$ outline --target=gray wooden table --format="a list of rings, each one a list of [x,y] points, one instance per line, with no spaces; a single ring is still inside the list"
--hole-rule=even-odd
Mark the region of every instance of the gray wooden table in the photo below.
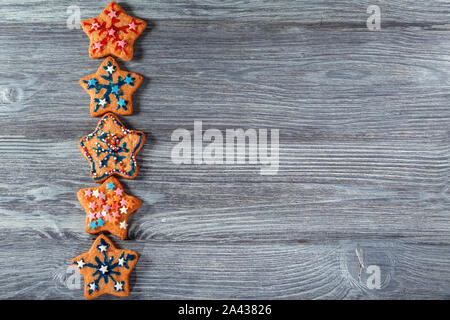
[[[132,15],[146,20],[150,27],[137,42],[135,58],[131,62],[118,61],[123,69],[140,73],[147,79],[135,95],[135,115],[121,118],[129,127],[146,132],[149,139],[138,158],[142,170],[135,180],[122,180],[127,192],[144,200],[143,206],[130,220],[129,240],[122,241],[111,237],[117,246],[138,251],[142,256],[133,274],[131,299],[249,299],[355,299],[450,298],[449,126],[450,122],[450,1],[152,1],[118,2]],[[78,189],[95,185],[89,175],[89,166],[77,148],[78,139],[93,130],[98,120],[89,116],[89,97],[78,84],[78,79],[95,71],[102,60],[88,58],[88,38],[81,30],[67,28],[68,6],[79,6],[82,19],[96,17],[108,2],[86,1],[3,0],[0,11],[0,152],[2,156],[0,191],[0,299],[83,299],[82,284],[69,266],[69,260],[88,249],[95,237],[84,232],[84,213],[75,196]],[[202,120],[204,129],[279,129],[279,169],[276,175],[260,175],[260,164],[209,165],[172,163],[172,134],[177,128],[193,129],[194,121]],[[381,31],[369,31],[366,24],[370,4],[381,7]]]

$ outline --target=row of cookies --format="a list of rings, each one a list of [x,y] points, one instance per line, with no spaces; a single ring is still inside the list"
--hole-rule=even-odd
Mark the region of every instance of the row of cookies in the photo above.
[[[74,258],[71,262],[84,277],[84,294],[87,299],[92,299],[106,293],[122,297],[130,295],[129,275],[139,259],[137,252],[116,248],[104,232],[114,235],[123,240],[127,237],[129,216],[138,210],[142,203],[140,199],[125,193],[123,187],[115,176],[131,179],[135,178],[140,170],[135,157],[146,141],[144,132],[127,129],[118,117],[133,114],[132,96],[143,81],[143,77],[136,73],[121,70],[115,59],[111,55],[126,60],[132,60],[134,42],[146,27],[145,21],[129,16],[116,2],[110,2],[98,17],[81,21],[82,29],[90,38],[89,54],[91,58],[107,57],[95,73],[82,78],[79,82],[81,86],[90,96],[90,113],[93,117],[102,116],[93,132],[81,138],[79,142],[79,149],[90,165],[90,173],[94,181],[102,184],[97,187],[84,188],[78,191],[77,197],[86,214],[86,232],[92,234],[100,234],[91,246],[90,250]]]

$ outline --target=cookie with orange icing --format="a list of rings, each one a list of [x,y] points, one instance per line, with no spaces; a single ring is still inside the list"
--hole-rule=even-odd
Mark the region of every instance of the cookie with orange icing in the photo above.
[[[114,58],[108,57],[103,62],[98,69],[96,73],[84,77],[79,80],[80,86],[91,96],[90,107],[90,113],[93,117],[102,115],[108,112],[113,112],[119,115],[131,115],[133,111],[132,95],[142,83],[143,77],[136,73],[130,72],[120,69]]]
[[[83,30],[88,36],[90,40],[89,51],[90,58],[99,58],[111,55],[118,57],[124,60],[131,60],[134,52],[134,42],[144,30],[147,26],[145,21],[126,14],[122,7],[113,1],[107,5],[98,17],[93,18],[81,21],[81,25]]]
[[[78,256],[71,260],[71,264],[74,265],[84,278],[84,294],[86,299],[92,299],[104,294],[109,294],[121,297],[129,296],[130,291],[129,276],[131,272],[134,268],[139,258],[138,252],[116,248],[110,239],[103,234],[98,236],[92,245],[90,250]]]
[[[80,189],[77,193],[77,197],[86,214],[86,233],[95,234],[106,231],[124,240],[127,236],[128,225],[127,221],[132,214],[137,211],[142,204],[141,200],[133,196],[126,194],[120,182],[115,177],[111,177],[98,187]]]
[[[112,175],[118,175],[130,179],[135,178],[139,171],[139,167],[135,157],[142,147],[145,141],[145,134],[141,131],[127,129],[119,120],[118,117],[111,113],[107,113],[101,118],[93,132],[80,139],[79,144],[79,148],[85,158],[89,161],[91,170],[91,175],[95,182],[102,182]]]

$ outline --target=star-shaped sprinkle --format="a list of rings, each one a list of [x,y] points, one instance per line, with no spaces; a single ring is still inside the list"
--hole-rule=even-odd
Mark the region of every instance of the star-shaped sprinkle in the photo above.
[[[106,14],[112,19],[115,18],[117,18],[117,11],[111,10]]]
[[[108,272],[108,267],[106,265],[102,265],[99,269],[100,273],[101,271],[103,275],[104,274]]]
[[[112,64],[111,65],[107,65],[105,70],[109,73],[111,74],[116,70],[116,66]]]
[[[100,244],[96,246],[98,251],[101,252],[106,252],[107,248],[108,250],[109,244],[107,243],[103,243],[104,242],[100,243]]]
[[[99,198],[96,203],[98,208],[104,207],[102,206],[105,204],[105,200],[104,200],[100,198]],[[101,196],[104,197],[104,196],[105,195]]]
[[[115,36],[116,32],[117,31],[113,28],[109,28],[107,32],[108,32],[108,36],[112,37]]]
[[[116,282],[114,285],[114,290],[117,291],[121,291],[125,290],[123,288],[124,283],[123,281],[121,282]]]
[[[104,107],[107,103],[106,99],[102,98],[101,100],[100,98],[98,104],[102,107]]]
[[[118,94],[120,91],[120,89],[118,85],[113,85],[115,86],[112,86],[111,92],[115,94]]]
[[[127,212],[127,208],[125,207],[121,207],[120,210],[121,214],[126,214]]]
[[[128,24],[128,27],[129,29],[134,31],[135,29],[136,31],[137,26],[133,20],[132,22]]]
[[[95,50],[99,50],[100,51],[103,46],[103,43],[101,42],[95,42],[93,45],[93,46]]]
[[[134,81],[130,75],[127,75],[124,80],[125,83],[128,84],[132,84]]]
[[[113,182],[111,182],[107,184],[106,188],[110,190],[114,190],[115,186]]]
[[[143,132],[134,130],[127,129],[118,119],[115,115],[108,113],[102,117],[94,131],[90,134],[83,137],[79,143],[79,147],[84,156],[90,163],[91,171],[91,175],[96,182],[101,182],[113,175],[118,175],[132,180],[138,173],[139,167],[136,161],[136,155],[142,147],[145,141],[145,136]]]
[[[122,196],[123,192],[123,190],[119,188],[118,187],[115,191],[115,195],[118,196]]]
[[[93,87],[98,83],[96,79],[94,78],[92,78],[88,80],[87,83],[88,87]]]
[[[123,108],[125,107],[127,102],[123,99],[121,98],[119,98],[118,103],[118,107]]]
[[[78,269],[82,269],[86,264],[83,259],[78,260],[80,261],[76,261],[76,262]],[[123,263],[122,261],[121,264],[118,265],[123,265]]]
[[[89,209],[94,210],[97,208],[97,204],[95,202],[91,202],[90,204],[89,202]]]
[[[119,202],[115,201],[114,201],[111,207],[113,209],[111,210],[118,211],[120,207],[120,206]],[[116,200],[117,199],[121,199],[121,197],[115,197],[112,199]]]
[[[84,294],[87,299],[92,299],[104,294],[110,294],[122,297],[128,296],[130,292],[129,279],[129,275],[134,268],[138,260],[138,256],[137,252],[116,248],[108,237],[102,234],[97,237],[90,249],[90,250],[72,259],[71,264],[77,266],[79,271],[84,278]],[[78,267],[81,260],[84,266]]]
[[[89,36],[90,40],[89,53],[91,58],[98,58],[110,55],[113,55],[125,60],[131,60],[134,52],[133,45],[136,40],[146,27],[145,21],[126,14],[124,10],[115,2],[109,3],[98,17],[82,21],[81,24],[84,32]],[[94,45],[100,41],[103,45],[99,50]],[[118,46],[117,43],[126,43],[122,46]]]
[[[94,283],[90,283],[88,284],[89,290],[90,291],[96,291],[97,289],[97,285]]]
[[[86,191],[85,189],[85,197],[86,197],[90,198],[92,195],[92,193],[91,189],[87,189]]]
[[[120,228],[123,229],[127,229],[128,225],[125,221],[121,221],[123,222],[120,222]]]
[[[142,203],[140,199],[125,193],[121,184],[116,178],[111,177],[95,188],[89,188],[93,193],[104,194],[107,202],[111,200],[113,201],[113,205],[105,204],[100,207],[98,212],[95,213],[91,210],[89,197],[85,196],[85,191],[88,189],[80,189],[77,194],[77,197],[86,214],[86,232],[93,234],[107,231],[123,240],[127,235],[127,221],[131,215],[138,210]],[[114,191],[107,187],[112,183],[115,186]],[[120,203],[125,203],[125,206],[118,207]],[[121,189],[120,195],[117,195],[117,190]],[[125,222],[121,226],[120,222]]]
[[[116,42],[116,46],[123,49],[127,46],[127,42],[124,40],[120,40]]]
[[[92,194],[97,198],[99,197],[99,191],[96,189],[95,189]]]
[[[139,87],[143,81],[143,77],[139,74],[120,69],[116,61],[111,57],[107,57],[94,74],[86,76],[79,80],[80,86],[91,96],[90,105],[90,112],[91,116],[100,116],[108,112],[113,112],[120,115],[131,115],[133,111],[132,97],[134,93]]]
[[[100,26],[98,22],[94,21],[91,25],[90,30],[98,30]]]

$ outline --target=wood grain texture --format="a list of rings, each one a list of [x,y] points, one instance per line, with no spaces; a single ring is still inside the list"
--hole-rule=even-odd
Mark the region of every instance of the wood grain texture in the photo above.
[[[294,299],[450,299],[450,191],[449,186],[450,62],[449,1],[390,1],[234,1],[128,1],[120,4],[132,15],[145,19],[151,28],[137,40],[133,61],[119,61],[121,68],[142,74],[146,79],[134,96],[135,115],[121,118],[127,126],[146,132],[148,140],[138,157],[142,169],[135,181],[121,180],[127,192],[145,201],[140,210],[130,218],[129,240],[112,239],[120,247],[138,251],[141,258],[132,277],[131,299],[233,298]],[[2,180],[0,184],[0,299],[83,299],[82,289],[73,288],[74,279],[68,261],[88,249],[94,237],[84,233],[84,213],[76,198],[76,190],[92,185],[88,165],[77,149],[77,139],[94,129],[98,119],[89,117],[89,97],[77,83],[80,78],[95,71],[101,61],[88,58],[88,39],[81,30],[66,28],[67,6],[79,5],[82,19],[97,16],[107,2],[16,1],[6,0],[2,2],[2,25],[0,53],[0,144]],[[178,128],[193,129],[194,120],[202,120],[204,128],[280,129],[280,167],[277,175],[260,176],[260,165],[176,165],[171,162],[172,132]],[[379,4],[382,14],[380,33],[366,30],[367,6]],[[374,264],[381,268],[381,290],[368,289],[366,267]],[[361,270],[357,251],[364,266]]]

